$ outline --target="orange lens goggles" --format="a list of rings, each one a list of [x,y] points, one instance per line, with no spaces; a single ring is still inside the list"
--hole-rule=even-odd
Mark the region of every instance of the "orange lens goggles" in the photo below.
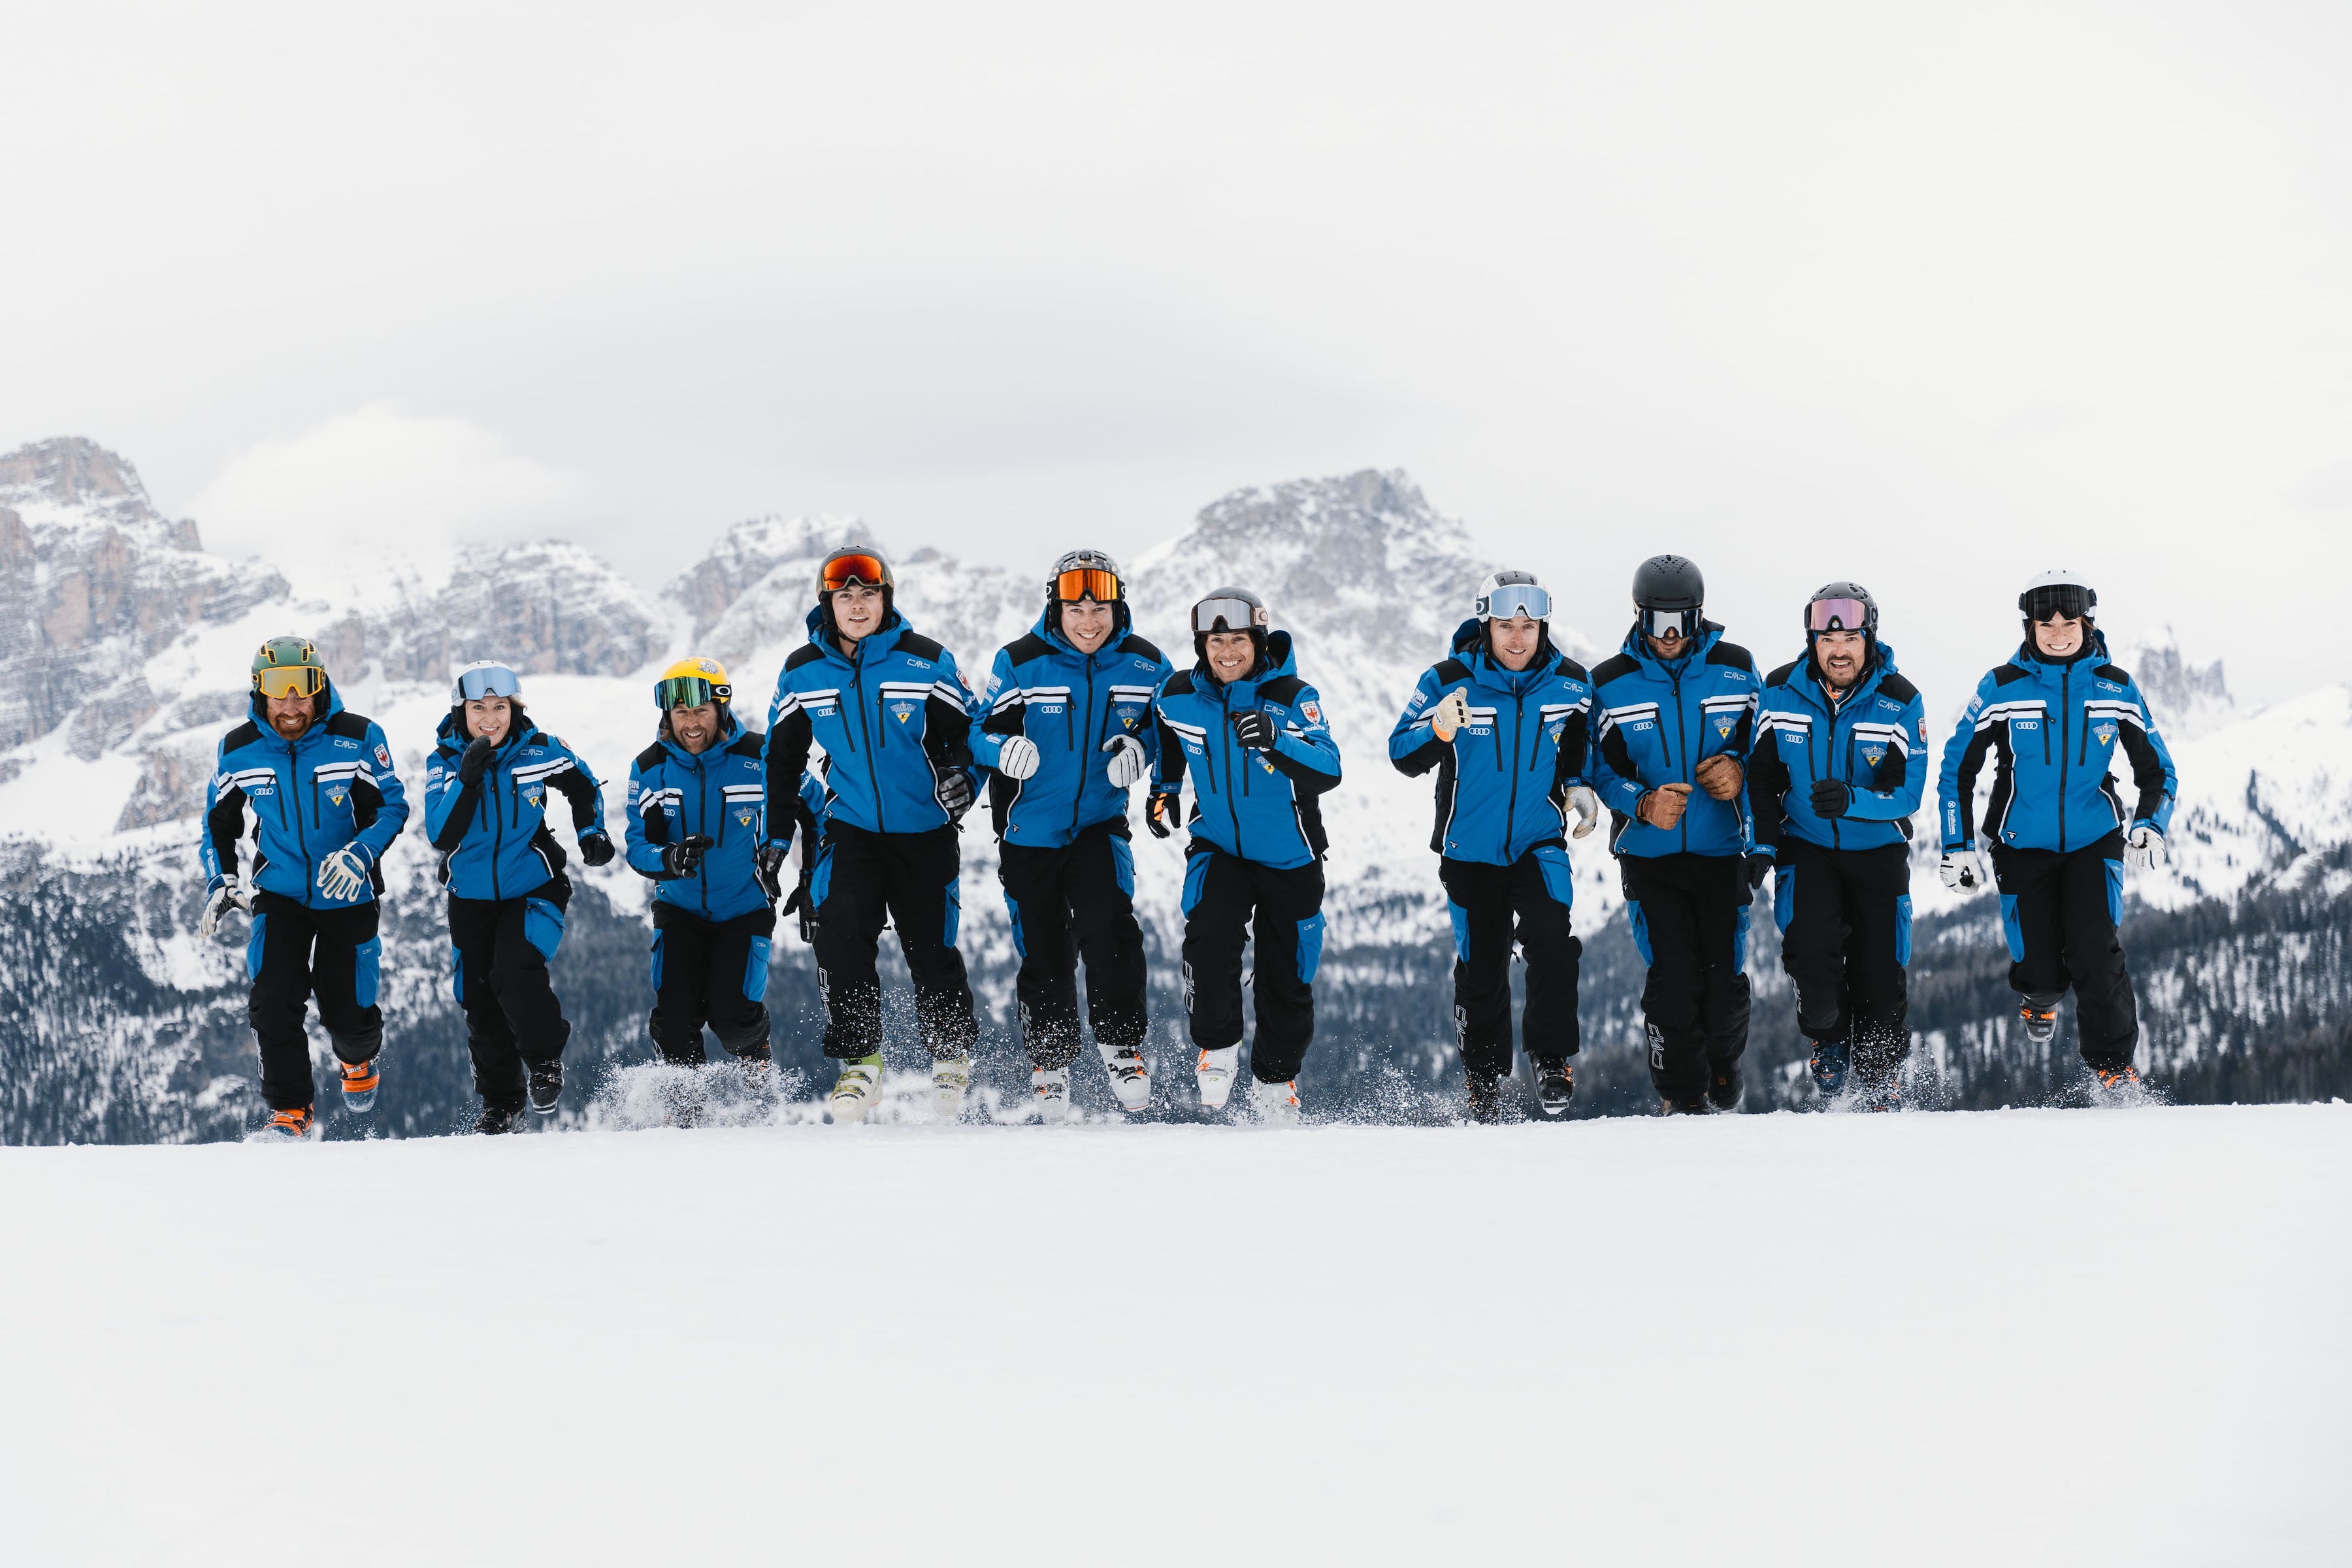
[[[254,674],[255,686],[266,698],[278,699],[315,696],[324,688],[324,671],[310,666],[268,667]]]
[[[831,593],[855,583],[875,587],[882,586],[886,579],[883,563],[873,555],[856,554],[839,557],[828,563],[824,569],[822,585],[824,592]]]
[[[1060,573],[1055,579],[1055,597],[1061,601],[1074,603],[1089,597],[1099,604],[1110,604],[1121,598],[1121,585],[1117,574],[1100,569],[1076,569]]]

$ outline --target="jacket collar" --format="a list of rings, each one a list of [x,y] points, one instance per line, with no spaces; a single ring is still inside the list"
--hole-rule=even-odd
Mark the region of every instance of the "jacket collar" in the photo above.
[[[460,710],[453,708],[447,711],[436,730],[436,747],[454,755],[461,754],[469,743],[469,738],[462,733],[459,723]],[[527,720],[522,724],[511,727],[506,739],[495,748],[493,758],[503,757],[520,746],[536,740],[541,734],[537,726]]]
[[[2033,646],[2030,637],[2022,640],[2012,661],[2021,668],[2040,674],[2056,673],[2075,666],[2088,663],[2104,664],[2110,662],[2105,632],[2095,626],[2075,655],[2062,659],[2042,655]]]
[[[299,746],[307,745],[324,733],[328,721],[344,711],[344,706],[338,689],[330,679],[322,688],[328,700],[324,710],[293,744]],[[282,744],[286,743],[270,724],[266,709],[266,700],[257,690],[250,694],[248,700],[249,715],[263,735]]]
[[[1890,644],[1874,639],[1872,660],[1858,681],[1841,700],[1832,701],[1818,671],[1810,647],[1788,682],[1789,686],[1801,690],[1807,700],[1824,711],[1838,715],[1853,709],[1856,703],[1876,690],[1887,675],[1897,671]]]
[[[1638,662],[1652,678],[1669,679],[1676,668],[1687,668],[1695,659],[1704,663],[1704,656],[1721,639],[1725,628],[1716,622],[1703,620],[1689,650],[1673,664],[1656,658],[1650,650],[1638,621],[1630,628],[1622,647],[1622,652]]]
[[[1556,670],[1560,657],[1547,635],[1526,668],[1514,672],[1495,660],[1481,632],[1481,624],[1475,616],[1458,626],[1451,647],[1452,654],[1465,663],[1482,684],[1519,695]]]
[[[877,631],[857,642],[856,658],[843,652],[836,638],[828,634],[823,605],[812,608],[805,618],[810,642],[819,647],[825,657],[845,665],[860,664],[868,658],[879,658],[895,648],[900,637],[908,629],[907,621],[894,605]]]
[[[703,760],[722,752],[743,731],[734,715],[730,704],[721,709],[721,729],[711,745],[698,755],[687,750],[668,733],[665,724],[657,721],[656,739],[668,754],[678,762],[698,767]]]
[[[1062,633],[1052,609],[1050,605],[1041,613],[1032,630],[1060,656],[1081,661],[1106,658],[1120,651],[1131,634],[1124,616],[1120,616],[1110,637],[1091,655],[1081,652]]]
[[[1231,702],[1236,693],[1242,701],[1255,701],[1257,690],[1265,682],[1295,672],[1295,647],[1291,632],[1278,629],[1266,635],[1264,655],[1251,673],[1227,685],[1219,681],[1211,672],[1205,657],[1197,661],[1193,669],[1201,684],[1222,701]]]

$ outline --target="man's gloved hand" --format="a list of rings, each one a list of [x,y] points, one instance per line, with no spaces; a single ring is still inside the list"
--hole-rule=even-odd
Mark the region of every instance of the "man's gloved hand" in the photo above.
[[[602,867],[611,861],[614,855],[614,846],[609,835],[602,831],[593,831],[581,836],[579,842],[582,858],[585,865],[591,868]]]
[[[1181,796],[1175,791],[1154,791],[1146,798],[1146,826],[1155,838],[1165,839],[1171,837]]]
[[[665,878],[673,879],[692,875],[698,869],[700,860],[716,841],[710,837],[697,834],[663,847],[661,853],[661,863]]]
[[[457,776],[461,785],[471,785],[478,781],[486,770],[496,749],[494,743],[486,738],[475,737],[467,746],[458,763]]]
[[[1990,885],[1991,881],[1982,854],[1971,847],[1946,851],[1939,863],[1939,877],[1948,889],[1972,890]]]
[[[1236,740],[1246,748],[1268,752],[1274,748],[1276,733],[1275,722],[1260,709],[1254,708],[1234,716],[1232,725]]]
[[[1687,806],[1692,786],[1680,783],[1673,783],[1654,789],[1643,795],[1637,804],[1636,817],[1646,825],[1669,831],[1678,826]]]
[[[2132,868],[2142,870],[2153,870],[2164,857],[2164,835],[2151,824],[2142,822],[2133,827],[2128,837],[2124,859]]]
[[[1121,733],[1108,740],[1100,750],[1110,754],[1105,767],[1106,777],[1114,787],[1126,789],[1143,777],[1148,768],[1148,757],[1142,742],[1132,735]]]
[[[240,879],[229,879],[215,885],[208,896],[200,921],[200,937],[211,939],[230,910],[241,910],[250,916],[252,909],[252,893]]]
[[[353,900],[369,883],[370,860],[367,852],[357,844],[348,844],[325,857],[320,865],[315,884],[329,900],[340,902]]]
[[[974,798],[974,790],[970,774],[965,768],[954,767],[940,775],[935,790],[935,800],[952,820],[959,821],[971,806]]]
[[[1592,832],[1601,816],[1601,808],[1596,794],[1591,788],[1576,784],[1567,791],[1565,798],[1566,811],[1580,818],[1570,837],[1580,840]]]
[[[1748,888],[1752,896],[1776,869],[1777,858],[1773,853],[1749,853],[1744,859],[1743,868]]]
[[[1470,721],[1469,708],[1465,691],[1457,687],[1447,693],[1430,711],[1433,731],[1441,742],[1450,743],[1460,730],[1467,727]]]
[[[1004,777],[1016,781],[1024,780],[1035,774],[1040,763],[1040,754],[1035,743],[1024,735],[1011,735],[1003,741],[994,770]]]
[[[1744,772],[1739,763],[1728,754],[1719,753],[1701,760],[1693,773],[1699,786],[1711,797],[1719,801],[1729,801],[1739,794],[1744,783]]]
[[[788,841],[771,839],[761,845],[754,853],[755,878],[765,898],[772,904],[781,894],[781,868],[791,853]]]
[[[1835,819],[1844,816],[1851,803],[1852,790],[1847,784],[1836,780],[1824,778],[1815,782],[1810,793],[1810,803],[1814,814],[1825,819]]]

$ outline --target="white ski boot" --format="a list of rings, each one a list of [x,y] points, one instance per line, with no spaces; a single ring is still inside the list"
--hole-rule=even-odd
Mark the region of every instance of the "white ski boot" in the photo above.
[[[1120,1110],[1129,1112],[1143,1110],[1150,1103],[1151,1083],[1147,1065],[1139,1048],[1131,1047],[1115,1049],[1097,1043],[1097,1048]]]
[[[1066,1068],[1036,1068],[1032,1072],[1033,1095],[1038,1121],[1044,1124],[1067,1123],[1071,1117],[1068,1074]]]
[[[864,1121],[880,1098],[884,1062],[882,1056],[878,1053],[843,1062],[836,1083],[828,1099],[824,1119],[828,1124],[856,1124]]]
[[[1206,1110],[1221,1110],[1226,1107],[1238,1069],[1239,1046],[1214,1049],[1202,1049],[1196,1064],[1196,1078],[1201,1106]]]
[[[971,1061],[967,1054],[935,1060],[932,1079],[934,1097],[934,1122],[951,1125],[960,1120],[971,1080]]]
[[[1302,1116],[1294,1081],[1272,1082],[1253,1079],[1252,1088],[1253,1107],[1262,1123],[1271,1126],[1297,1125]]]

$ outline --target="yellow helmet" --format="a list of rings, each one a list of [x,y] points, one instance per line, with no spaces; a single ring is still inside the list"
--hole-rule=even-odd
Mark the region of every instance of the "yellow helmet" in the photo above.
[[[699,656],[690,656],[671,665],[656,683],[656,705],[664,713],[677,706],[697,707],[710,703],[725,706],[731,701],[731,687],[725,670],[717,660]]]

